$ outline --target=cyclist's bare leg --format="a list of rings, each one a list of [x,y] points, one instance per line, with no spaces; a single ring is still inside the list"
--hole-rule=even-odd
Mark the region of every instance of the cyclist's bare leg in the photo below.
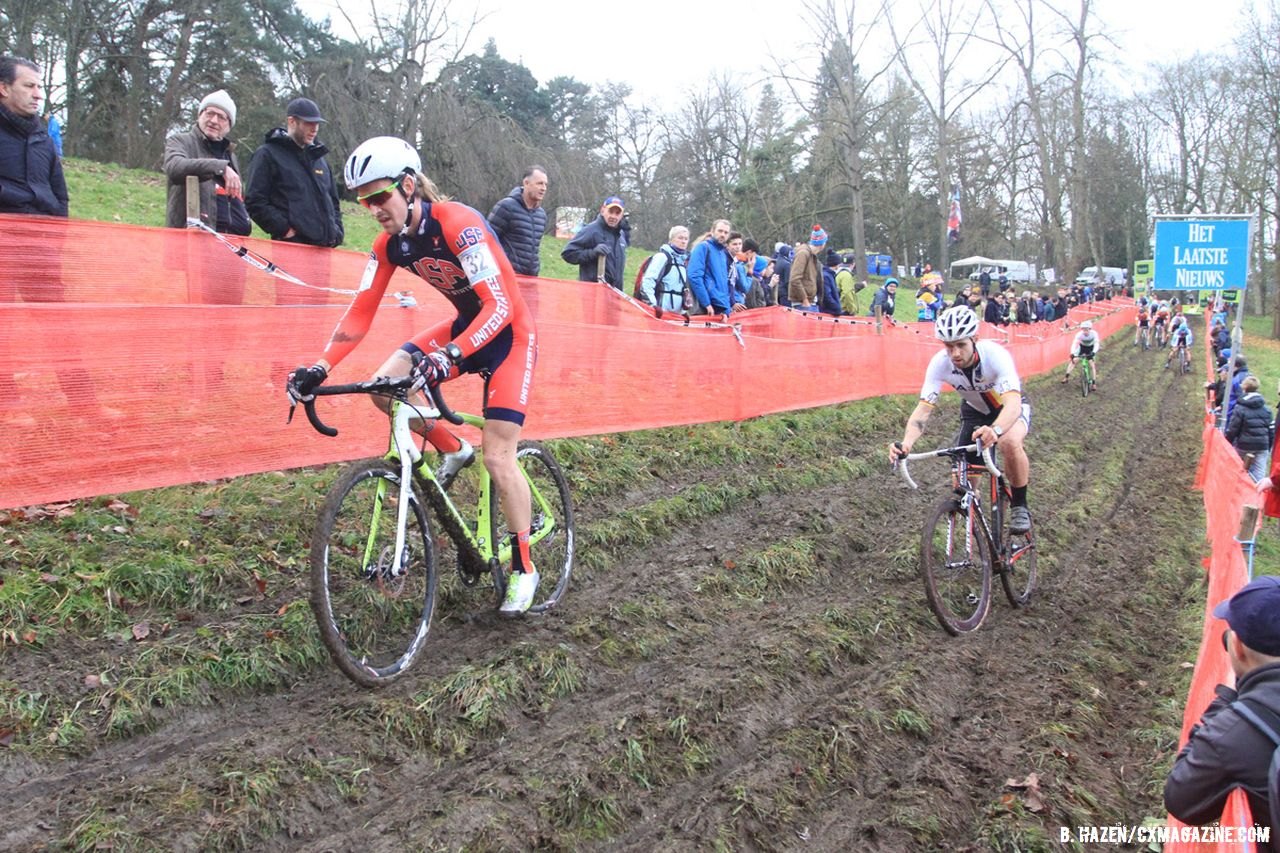
[[[501,506],[511,531],[524,531],[529,529],[531,522],[531,497],[528,483],[520,471],[516,459],[517,447],[521,432],[521,426],[508,421],[491,419],[486,422],[483,433],[484,463],[501,501]]]
[[[440,452],[446,453],[455,452],[461,448],[461,443],[455,435],[438,423],[436,419],[425,421],[415,419],[412,423],[413,430],[423,437]],[[411,356],[403,350],[396,350],[375,372],[371,378],[385,377],[390,378],[399,378],[409,375],[413,364]],[[380,411],[389,414],[391,405],[390,398],[369,394],[369,398]]]
[[[1011,487],[1020,487],[1029,485],[1029,460],[1026,454],[1023,443],[1027,432],[1027,423],[1020,418],[997,440],[997,447],[1000,453],[1005,475]]]
[[[1067,382],[1071,376],[1075,365],[1078,360],[1076,356],[1071,356],[1067,365],[1065,374],[1062,380],[1063,383]]]

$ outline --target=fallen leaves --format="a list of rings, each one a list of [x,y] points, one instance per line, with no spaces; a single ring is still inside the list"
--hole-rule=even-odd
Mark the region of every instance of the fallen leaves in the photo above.
[[[1046,807],[1039,785],[1038,773],[1031,773],[1021,780],[1010,778],[1006,780],[1005,787],[1021,792],[1022,803],[1027,810],[1037,814],[1044,811]],[[1006,805],[1011,804],[1009,801],[1013,800],[1013,795],[1005,795]]]

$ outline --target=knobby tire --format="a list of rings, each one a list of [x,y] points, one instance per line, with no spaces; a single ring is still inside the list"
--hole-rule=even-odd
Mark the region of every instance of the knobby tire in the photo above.
[[[531,539],[537,539],[530,548],[533,563],[540,575],[540,583],[528,613],[542,613],[556,606],[566,593],[574,565],[576,543],[573,505],[566,479],[561,468],[549,450],[539,442],[521,441],[517,451],[517,461],[531,485],[532,522],[530,532]],[[498,497],[495,489],[492,494],[491,516],[495,521],[495,543],[503,542],[510,534],[498,505]],[[495,578],[495,589],[501,599],[511,566],[504,564]]]
[[[991,546],[975,511],[963,511],[955,498],[946,498],[937,505],[924,528],[921,545],[921,568],[929,605],[943,628],[952,636],[975,631],[985,618],[990,606],[992,565]],[[966,549],[966,525],[972,525],[972,551]]]
[[[310,601],[324,644],[338,668],[359,686],[380,687],[402,676],[423,651],[433,616],[436,598],[436,558],[429,516],[417,483],[412,484],[404,547],[407,572],[398,579],[390,575],[394,555],[400,482],[399,463],[375,458],[354,464],[345,469],[327,496],[314,532],[310,552],[311,580]],[[377,516],[377,534],[370,535]]]

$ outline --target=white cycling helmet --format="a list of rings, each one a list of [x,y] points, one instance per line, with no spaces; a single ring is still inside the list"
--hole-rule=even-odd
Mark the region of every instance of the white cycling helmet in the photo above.
[[[967,306],[959,305],[947,309],[940,314],[935,322],[935,334],[938,339],[945,342],[954,342],[978,336],[979,321],[975,312]]]
[[[1093,326],[1092,322],[1088,320],[1082,322],[1080,326],[1081,330],[1086,331],[1092,330]]]
[[[421,172],[421,159],[416,151],[407,141],[394,137],[382,136],[372,138],[360,144],[346,161],[343,172],[346,188],[352,189],[382,178],[394,180],[406,172]]]

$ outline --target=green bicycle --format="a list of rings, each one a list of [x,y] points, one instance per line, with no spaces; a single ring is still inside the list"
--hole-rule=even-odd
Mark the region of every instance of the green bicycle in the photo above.
[[[1080,373],[1082,396],[1087,397],[1096,386],[1096,379],[1093,364],[1093,354],[1088,355],[1082,354],[1079,357],[1081,361],[1081,368]]]
[[[477,447],[477,461],[451,483],[438,479],[411,428],[415,420],[442,417],[454,424],[483,428],[484,418],[450,410],[437,388],[424,388],[427,404],[410,402],[418,384],[409,377],[318,387],[303,404],[310,424],[324,436],[338,435],[315,414],[315,397],[351,394],[374,394],[390,397],[391,439],[386,455],[347,465],[329,491],[318,518],[310,548],[311,604],[323,641],[337,667],[353,681],[365,687],[383,686],[404,674],[423,651],[435,610],[441,554],[452,560],[464,586],[475,587],[488,575],[498,603],[505,592],[512,557],[510,539],[496,493]],[[549,449],[535,442],[520,442],[516,459],[530,487],[533,511],[530,532],[530,551],[543,579],[529,613],[544,613],[561,602],[570,581],[575,555],[574,513],[565,476]],[[432,517],[446,535],[436,536]]]

